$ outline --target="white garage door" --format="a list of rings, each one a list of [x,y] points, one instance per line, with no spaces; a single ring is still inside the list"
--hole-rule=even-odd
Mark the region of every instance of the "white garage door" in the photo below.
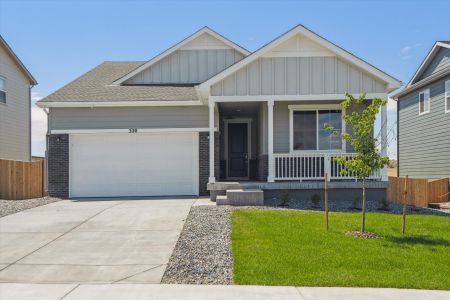
[[[198,195],[198,172],[199,167],[198,156],[198,133],[151,133],[117,134],[110,133],[106,134],[74,134],[70,136],[70,197],[106,197],[131,196],[193,195]]]

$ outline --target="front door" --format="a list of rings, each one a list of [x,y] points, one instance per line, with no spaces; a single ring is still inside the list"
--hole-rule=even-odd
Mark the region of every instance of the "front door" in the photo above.
[[[228,126],[228,178],[247,178],[248,176],[248,123],[229,123]]]

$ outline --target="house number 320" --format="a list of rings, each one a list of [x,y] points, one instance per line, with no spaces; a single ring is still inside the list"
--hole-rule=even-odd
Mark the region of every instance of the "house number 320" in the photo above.
[[[138,131],[138,129],[136,128],[130,128],[129,131],[129,133],[137,133]]]

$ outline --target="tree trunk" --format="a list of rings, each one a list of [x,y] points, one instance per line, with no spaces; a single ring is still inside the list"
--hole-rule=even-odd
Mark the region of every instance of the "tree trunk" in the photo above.
[[[366,194],[365,183],[365,179],[363,179],[363,187],[362,204],[362,221],[361,232],[365,232],[365,219],[366,201]]]

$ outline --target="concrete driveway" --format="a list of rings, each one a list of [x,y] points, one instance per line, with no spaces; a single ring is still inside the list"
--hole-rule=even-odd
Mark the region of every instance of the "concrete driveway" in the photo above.
[[[72,201],[64,200],[0,218],[0,282],[19,283],[159,283],[161,279],[191,206],[196,199],[190,199],[94,200]]]

